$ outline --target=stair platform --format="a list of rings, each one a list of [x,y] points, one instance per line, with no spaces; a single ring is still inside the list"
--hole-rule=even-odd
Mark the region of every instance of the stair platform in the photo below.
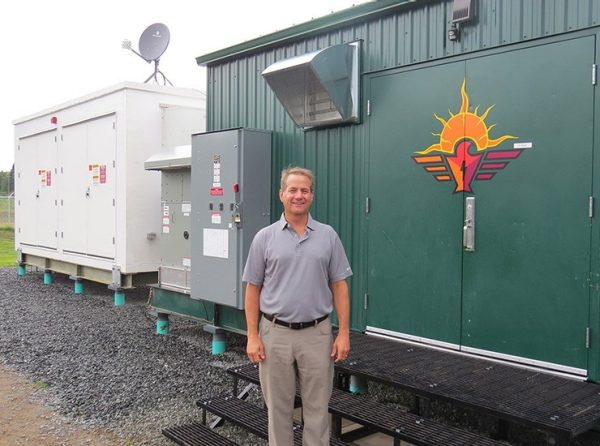
[[[351,350],[347,360],[335,364],[336,372],[348,375],[354,375],[406,390],[418,396],[447,401],[457,405],[484,412],[503,420],[513,420],[564,437],[572,438],[591,429],[600,422],[600,385],[531,369],[400,341],[355,333],[351,333]]]
[[[365,396],[356,395],[334,388],[329,405],[329,412],[333,415],[334,436],[341,436],[341,418],[347,419],[363,426],[369,430],[383,433],[392,437],[397,440],[403,440],[415,445],[426,446],[462,446],[466,445],[479,446],[498,446],[503,444],[486,436],[456,428],[406,412],[378,402]],[[226,371],[236,379],[241,379],[259,385],[258,366],[254,364],[248,364],[237,367],[232,367]]]

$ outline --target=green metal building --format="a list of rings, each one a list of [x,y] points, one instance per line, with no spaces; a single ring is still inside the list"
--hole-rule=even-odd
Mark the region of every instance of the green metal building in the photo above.
[[[207,129],[211,130],[244,127],[272,130],[272,220],[279,218],[278,179],[281,168],[298,164],[315,170],[317,180],[313,216],[332,225],[342,238],[355,273],[351,280],[352,329],[405,339],[600,380],[600,243],[598,199],[600,195],[598,139],[600,110],[596,94],[600,3],[594,0],[465,0],[397,1],[383,0],[364,4],[328,16],[197,58],[208,71]],[[261,74],[272,64],[349,42],[359,42],[359,122],[308,128],[298,127]],[[215,325],[235,330],[244,330],[243,311],[206,303],[202,310]]]

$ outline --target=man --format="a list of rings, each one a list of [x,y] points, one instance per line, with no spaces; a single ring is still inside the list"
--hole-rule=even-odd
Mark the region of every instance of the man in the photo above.
[[[329,446],[328,402],[331,396],[333,377],[333,361],[345,360],[350,349],[349,332],[349,298],[346,280],[352,273],[340,239],[332,227],[313,220],[309,212],[313,199],[313,173],[305,168],[294,167],[283,170],[281,177],[280,199],[283,203],[284,211],[279,221],[259,231],[252,242],[243,277],[246,283],[245,308],[247,327],[247,353],[251,362],[259,364],[259,376],[269,416],[269,446],[293,446],[293,413],[297,378],[302,399],[304,424],[303,446]],[[334,342],[328,316],[334,306],[340,323],[338,334]],[[259,310],[263,315],[259,328]]]

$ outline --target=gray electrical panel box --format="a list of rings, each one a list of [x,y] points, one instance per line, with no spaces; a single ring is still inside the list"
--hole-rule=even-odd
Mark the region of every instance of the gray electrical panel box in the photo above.
[[[241,278],[250,245],[256,232],[270,223],[271,171],[271,132],[249,129],[234,129],[192,135],[192,225],[194,233],[192,240],[192,298],[204,300],[241,309],[245,306]]]
[[[159,236],[161,261],[159,268],[159,287],[187,294],[191,293],[191,223],[192,219],[191,200],[191,145],[178,146],[168,151],[157,154],[148,159],[144,164],[145,170],[157,170],[161,172],[161,232]]]

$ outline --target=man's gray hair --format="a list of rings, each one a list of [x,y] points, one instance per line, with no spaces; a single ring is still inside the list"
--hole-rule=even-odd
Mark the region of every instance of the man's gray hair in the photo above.
[[[308,169],[296,166],[292,167],[290,167],[283,169],[281,175],[281,180],[280,185],[281,191],[285,191],[288,176],[294,174],[301,175],[305,176],[309,178],[311,184],[310,189],[312,193],[313,191],[314,179],[314,175],[312,171]]]

